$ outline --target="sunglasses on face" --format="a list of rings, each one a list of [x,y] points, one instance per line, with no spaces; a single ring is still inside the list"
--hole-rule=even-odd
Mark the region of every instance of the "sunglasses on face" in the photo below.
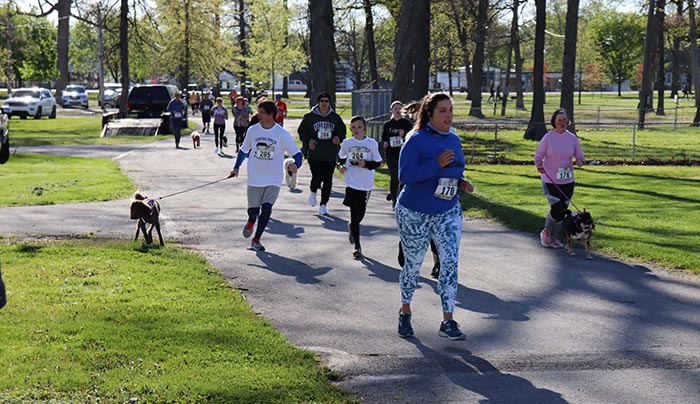
[[[320,100],[319,101],[319,102],[324,103],[328,103],[331,101],[328,99],[322,99]]]

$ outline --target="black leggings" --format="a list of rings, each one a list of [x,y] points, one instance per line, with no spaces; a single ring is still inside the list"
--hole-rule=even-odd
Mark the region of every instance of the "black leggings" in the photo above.
[[[367,206],[371,191],[362,191],[350,187],[346,187],[345,194],[345,198],[343,202],[344,205],[350,207],[351,216],[350,225],[350,229],[355,241],[355,247],[359,249],[361,245],[360,242],[360,224],[365,215]]]
[[[308,161],[312,176],[310,183],[310,189],[314,194],[321,187],[321,196],[320,205],[326,205],[329,201],[332,188],[332,182],[336,164],[330,161]]]
[[[386,160],[387,164],[390,174],[390,188],[389,190],[392,197],[392,201],[395,203],[398,197],[399,187],[399,180],[398,176],[399,166],[399,155],[391,152],[386,152]]]
[[[243,143],[245,136],[247,128],[248,127],[239,126],[235,126],[234,124],[234,129],[236,136],[236,142],[237,146],[239,146]]]
[[[215,140],[215,145],[217,148],[225,146],[224,145],[224,139],[223,141],[226,124],[216,124],[216,122],[213,126],[214,130]]]

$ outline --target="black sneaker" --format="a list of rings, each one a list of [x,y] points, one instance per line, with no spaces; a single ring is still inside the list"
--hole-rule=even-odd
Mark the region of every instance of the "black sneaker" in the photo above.
[[[439,278],[440,270],[440,266],[439,264],[435,264],[433,268],[432,267],[431,276],[432,278],[437,279]]]
[[[404,313],[399,310],[398,334],[402,338],[413,337],[414,334],[411,323],[411,313]]]
[[[362,257],[362,252],[361,248],[357,248],[353,253],[353,257],[356,259],[358,259]]]
[[[450,340],[465,340],[466,338],[465,334],[463,334],[459,328],[459,324],[455,320],[452,319],[445,321],[444,320],[441,324],[438,336],[447,338]]]
[[[387,201],[391,201],[393,200],[393,196],[390,192],[388,195],[387,193],[386,200]]]

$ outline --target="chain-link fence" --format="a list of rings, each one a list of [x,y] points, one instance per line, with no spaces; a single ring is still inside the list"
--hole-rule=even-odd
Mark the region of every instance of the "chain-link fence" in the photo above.
[[[644,129],[640,130],[637,122],[609,122],[605,123],[587,122],[579,122],[574,127],[588,161],[598,161],[602,164],[610,163],[661,164],[700,164],[700,128],[692,127],[688,124],[680,124],[656,122],[646,122]],[[528,122],[514,121],[478,122],[458,120],[453,123],[453,128],[462,139],[463,149],[468,162],[531,163],[538,141],[523,139],[528,126]],[[380,141],[384,123],[391,117],[387,114],[368,119],[368,136]],[[552,127],[548,122],[544,124],[548,131]]]

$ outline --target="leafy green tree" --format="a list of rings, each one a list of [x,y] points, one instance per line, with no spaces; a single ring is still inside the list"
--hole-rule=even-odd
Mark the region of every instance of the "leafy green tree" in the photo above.
[[[21,52],[13,52],[13,56],[18,56],[19,66],[18,70],[21,78],[20,82],[24,80],[33,81],[49,81],[59,75],[56,65],[57,55],[57,34],[56,30],[48,20],[44,18],[27,18],[22,34],[26,42],[22,46]]]
[[[219,22],[220,15],[219,2],[203,0],[156,0],[156,18],[152,27],[157,31],[157,35],[151,36],[151,42],[157,53],[157,65],[154,70],[170,74],[178,78],[180,86],[184,87],[191,81],[204,82],[217,82],[218,73],[224,68],[232,69],[234,65],[236,50],[232,42],[223,40]]]
[[[251,22],[251,36],[253,40],[248,42],[250,55],[246,60],[248,68],[248,77],[255,82],[261,82],[273,89],[274,77],[288,75],[301,66],[305,59],[304,55],[294,42],[287,41],[290,13],[283,0],[262,0],[251,3],[251,12],[254,17]]]
[[[69,46],[69,58],[74,74],[85,75],[96,72],[98,64],[98,50],[95,45],[97,42],[97,33],[95,28],[81,21],[77,21],[74,25],[71,32],[71,36]]]
[[[631,13],[624,13],[610,12],[594,24],[595,39],[604,69],[611,80],[618,85],[618,96],[621,96],[621,83],[632,77],[638,64],[640,63],[644,48],[645,30],[644,26],[638,15]]]

